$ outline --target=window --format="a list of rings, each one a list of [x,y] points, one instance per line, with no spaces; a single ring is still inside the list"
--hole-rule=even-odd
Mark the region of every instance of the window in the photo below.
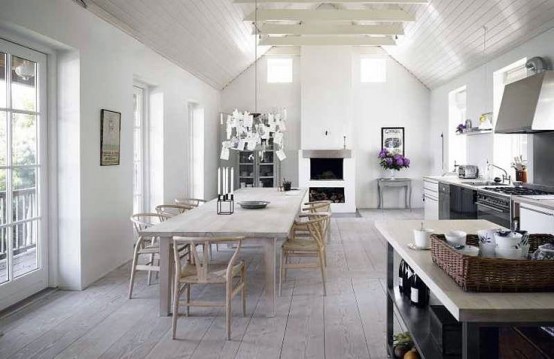
[[[455,170],[455,165],[462,165],[466,164],[467,158],[467,148],[466,144],[467,138],[465,135],[456,135],[456,129],[459,124],[465,123],[467,106],[467,97],[466,88],[465,86],[449,92],[449,106],[448,145],[448,161],[446,170],[451,171]]]
[[[145,176],[144,163],[144,153],[145,143],[144,139],[145,108],[145,88],[134,85],[133,90],[134,113],[133,132],[133,144],[134,152],[133,161],[134,166],[133,179],[133,213],[140,213],[144,212],[145,196],[145,191],[144,180]]]
[[[189,134],[190,138],[189,143],[189,172],[189,185],[188,192],[191,198],[204,199],[204,109],[194,102],[189,102]]]
[[[0,40],[0,289],[0,309],[4,308],[6,303],[15,298],[22,299],[30,294],[47,287],[48,261],[46,226],[46,168],[46,56],[24,47]]]
[[[293,62],[292,58],[267,58],[267,83],[292,83],[292,68]]]
[[[386,63],[386,59],[378,58],[362,58],[360,65],[360,79],[362,83],[382,83],[386,82],[386,69],[387,71]]]
[[[493,163],[509,171],[514,157],[519,155],[523,156],[524,160],[528,160],[528,151],[527,147],[528,139],[528,135],[524,134],[495,134],[494,137]],[[494,118],[496,124],[505,85],[527,77],[528,72],[525,66],[527,59],[524,58],[493,73],[493,85],[494,83],[493,94]]]

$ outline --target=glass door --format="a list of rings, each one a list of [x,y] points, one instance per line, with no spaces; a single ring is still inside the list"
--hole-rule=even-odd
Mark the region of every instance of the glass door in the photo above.
[[[45,99],[46,61],[45,55],[0,39],[0,310],[21,300],[47,287],[48,283],[47,218],[45,209],[46,177],[46,103]]]

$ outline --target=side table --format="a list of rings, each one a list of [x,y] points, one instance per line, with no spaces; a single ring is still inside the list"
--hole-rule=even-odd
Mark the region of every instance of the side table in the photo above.
[[[378,178],[378,208],[383,208],[383,192],[386,188],[390,188],[405,187],[405,208],[411,209],[412,185],[412,180],[409,178]]]

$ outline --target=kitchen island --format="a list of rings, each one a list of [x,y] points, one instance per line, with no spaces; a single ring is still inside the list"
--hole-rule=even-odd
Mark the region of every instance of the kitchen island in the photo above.
[[[430,337],[429,324],[429,310],[412,308],[408,301],[402,298],[394,284],[394,279],[397,269],[394,265],[394,254],[397,253],[425,283],[435,298],[449,311],[452,316],[462,324],[462,355],[463,359],[493,358],[498,357],[498,328],[505,326],[554,326],[554,293],[479,293],[465,292],[441,269],[432,262],[431,251],[415,251],[408,248],[408,244],[413,242],[413,229],[419,228],[421,221],[377,221],[376,226],[387,241],[387,343],[390,351],[392,347],[393,323],[393,306],[397,309],[413,338],[422,358],[441,358],[442,356]],[[475,234],[478,230],[499,228],[496,224],[482,220],[448,220],[446,221],[424,221],[425,227],[434,229],[435,233],[444,233],[450,230],[459,230]]]

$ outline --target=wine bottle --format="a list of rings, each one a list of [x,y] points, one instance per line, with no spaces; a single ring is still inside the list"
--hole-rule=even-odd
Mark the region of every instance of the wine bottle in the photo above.
[[[410,285],[413,272],[412,268],[406,263],[405,263],[404,267],[403,288],[403,293],[409,300],[411,289],[411,285]]]
[[[406,264],[403,259],[400,262],[399,266],[398,275],[398,280],[399,292],[402,294],[404,290],[404,278],[405,268]]]
[[[410,294],[411,304],[421,308],[427,306],[429,301],[429,294],[427,286],[424,283],[415,273],[411,278],[410,287]]]

